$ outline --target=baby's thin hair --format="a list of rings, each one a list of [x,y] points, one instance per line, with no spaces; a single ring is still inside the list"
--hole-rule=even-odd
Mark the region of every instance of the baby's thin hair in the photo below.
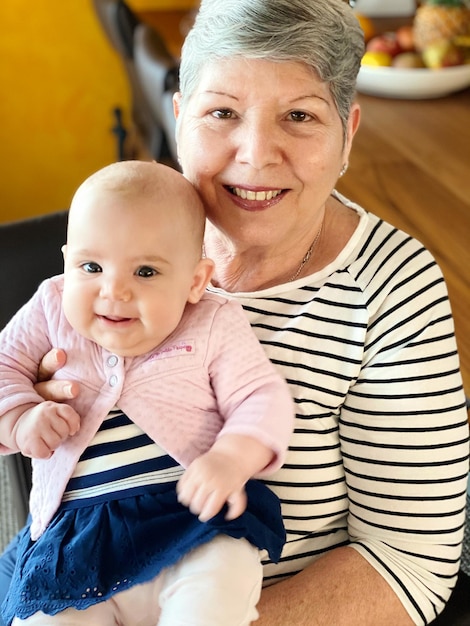
[[[179,172],[169,167],[154,161],[144,161],[130,160],[113,163],[95,172],[84,181],[76,191],[71,204],[71,211],[79,206],[80,199],[84,194],[93,193],[94,190],[113,192],[129,197],[155,198],[156,201],[168,200],[168,210],[175,219],[179,218],[186,221],[194,237],[198,238],[202,246],[205,224],[205,212],[198,193],[189,181]]]

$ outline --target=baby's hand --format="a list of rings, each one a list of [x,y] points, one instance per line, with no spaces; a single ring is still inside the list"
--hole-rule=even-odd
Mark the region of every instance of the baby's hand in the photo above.
[[[199,520],[203,522],[207,521],[219,512],[225,503],[229,504],[226,517],[229,520],[234,519],[242,514],[246,508],[247,500],[244,486],[246,478],[245,473],[233,459],[224,454],[211,450],[192,462],[179,481],[177,487],[178,501],[189,507],[192,513],[198,516]]]
[[[25,411],[17,421],[14,434],[17,446],[22,454],[29,457],[43,459],[50,458],[55,450],[69,437],[75,435],[80,427],[80,417],[71,406],[50,401],[45,401]]]

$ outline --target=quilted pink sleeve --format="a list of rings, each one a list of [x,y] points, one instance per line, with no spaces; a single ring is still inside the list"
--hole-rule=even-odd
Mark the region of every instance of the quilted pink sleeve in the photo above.
[[[48,325],[47,320],[54,317],[54,311],[60,304],[60,296],[51,281],[46,281],[27,304],[22,307],[2,331],[0,337],[0,417],[8,411],[22,405],[42,402],[43,400],[35,391],[33,386],[37,379],[38,365],[45,353],[50,350],[52,346],[48,336]],[[10,453],[10,450],[0,445],[0,453]],[[56,307],[56,297],[59,302]]]
[[[210,341],[209,370],[219,409],[225,421],[224,426],[219,435],[231,433],[252,436],[275,452],[274,461],[263,471],[262,475],[274,472],[282,465],[293,428],[294,418],[294,404],[287,383],[269,360],[255,335],[241,306],[237,303],[229,301],[220,307],[214,318]]]

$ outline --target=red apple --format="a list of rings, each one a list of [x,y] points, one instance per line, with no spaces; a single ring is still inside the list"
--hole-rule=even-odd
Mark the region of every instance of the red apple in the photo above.
[[[375,52],[384,52],[388,54],[393,57],[402,51],[398,42],[395,32],[389,32],[373,37],[368,43],[366,47],[366,51]]]
[[[414,41],[413,27],[410,25],[404,25],[396,30],[396,37],[397,41],[403,52],[412,52],[415,50]]]

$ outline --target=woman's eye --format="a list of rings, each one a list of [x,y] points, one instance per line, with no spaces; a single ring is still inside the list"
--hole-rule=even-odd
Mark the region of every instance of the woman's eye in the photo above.
[[[136,271],[136,275],[143,278],[149,278],[157,275],[158,273],[156,269],[146,266],[142,266]]]
[[[89,262],[82,264],[82,268],[85,272],[90,273],[97,273],[102,272],[102,269],[100,265],[94,262]]]
[[[289,114],[290,119],[295,122],[301,122],[308,121],[312,119],[312,116],[304,111],[291,111]]]
[[[234,117],[233,111],[229,109],[219,109],[212,111],[212,115],[218,119],[230,119]]]

